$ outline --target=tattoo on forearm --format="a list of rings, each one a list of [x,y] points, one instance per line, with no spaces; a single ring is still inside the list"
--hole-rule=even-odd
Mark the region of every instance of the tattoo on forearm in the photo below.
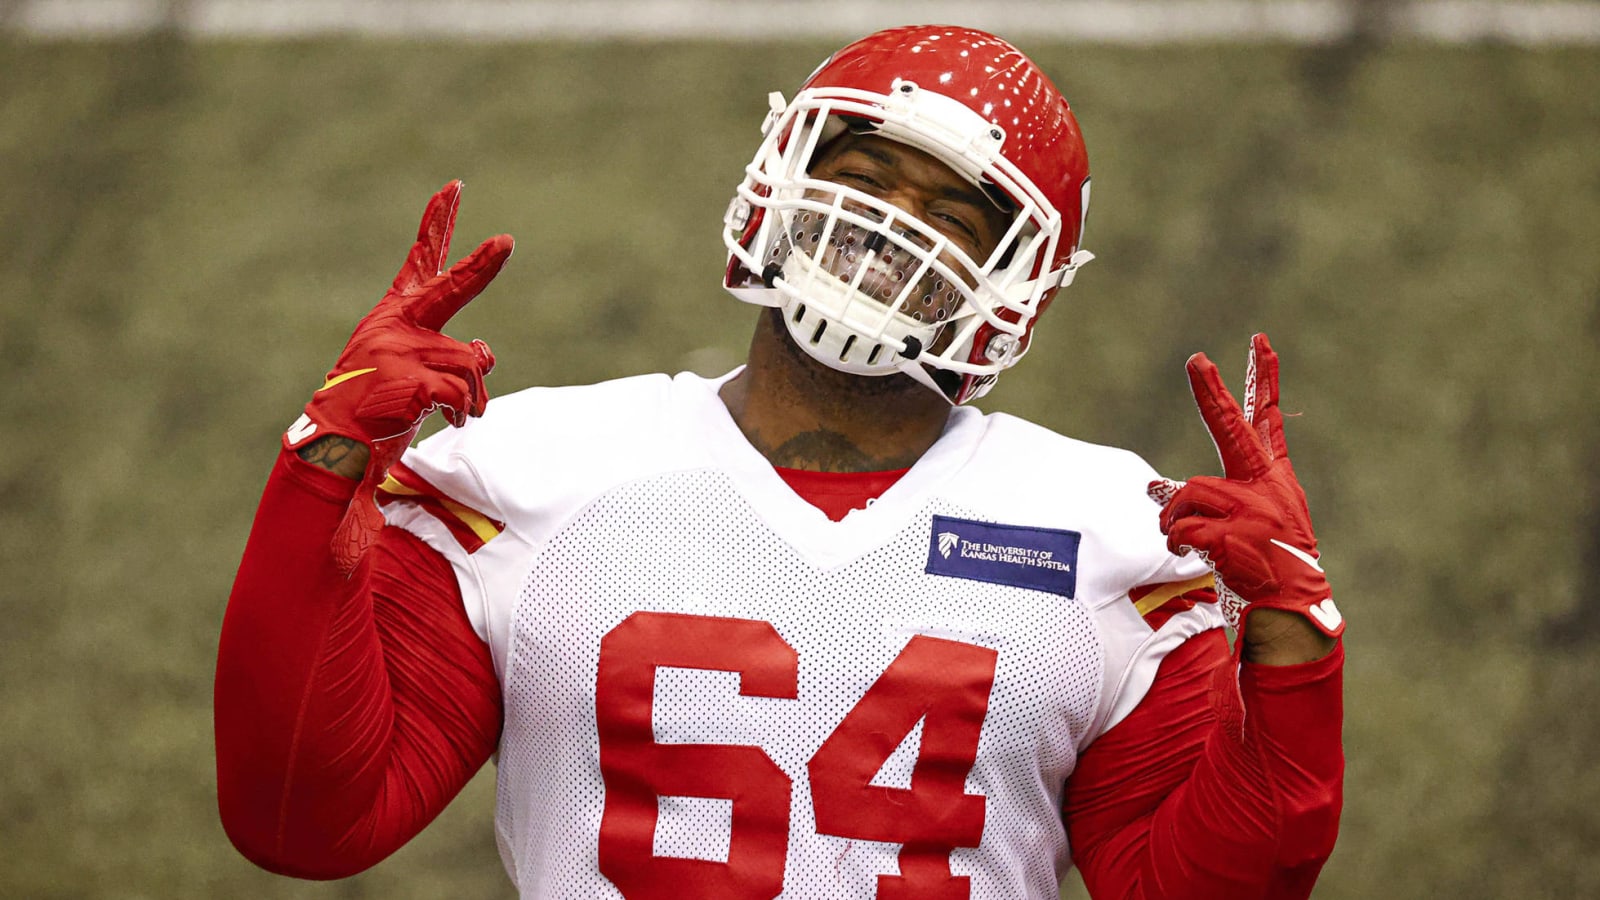
[[[368,448],[362,442],[342,436],[326,436],[303,447],[296,453],[306,462],[348,477],[357,478],[363,473],[368,455]]]

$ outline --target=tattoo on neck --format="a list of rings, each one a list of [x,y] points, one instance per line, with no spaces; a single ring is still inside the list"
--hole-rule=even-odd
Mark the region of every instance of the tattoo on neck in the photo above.
[[[819,429],[798,434],[774,448],[763,448],[770,462],[778,466],[827,472],[872,472],[908,468],[917,460],[914,455],[907,458],[885,458],[873,456],[862,450],[847,437],[837,432]]]

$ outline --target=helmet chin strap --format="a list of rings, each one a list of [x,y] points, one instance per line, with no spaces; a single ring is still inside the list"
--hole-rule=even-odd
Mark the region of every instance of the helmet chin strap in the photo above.
[[[959,374],[940,369],[932,369],[913,360],[904,360],[896,368],[941,396],[946,402],[954,404],[954,396],[960,387],[962,378]],[[952,382],[948,388],[939,384],[941,380]]]
[[[830,369],[863,378],[874,378],[903,374],[936,393],[947,402],[952,404],[963,379],[958,373],[933,370],[917,361],[927,347],[916,334],[903,337],[904,350],[896,351],[884,344],[881,351],[887,361],[882,364],[868,367],[850,364],[841,359],[841,346],[848,352],[850,342],[861,339],[859,335],[848,335],[843,342],[822,340],[831,326],[837,331],[844,330],[821,316],[808,314],[806,302],[787,283],[782,265],[772,264],[762,275],[768,287],[778,288],[786,299],[774,312],[779,315],[792,342],[809,357]],[[930,345],[936,340],[942,328],[954,327],[954,322],[934,327],[927,340]],[[940,380],[949,381],[947,385],[940,385]]]
[[[787,325],[783,310],[779,307],[767,307],[760,330],[770,335],[771,339],[782,348],[782,354],[790,361],[786,364],[797,366],[831,386],[832,395],[841,400],[856,396],[881,398],[899,394],[904,396],[927,395],[922,391],[925,387],[935,391],[949,405],[954,392],[946,392],[930,385],[928,377],[918,377],[915,369],[923,369],[927,375],[926,367],[915,364],[864,374],[845,371],[829,364],[828,360],[810,351]]]

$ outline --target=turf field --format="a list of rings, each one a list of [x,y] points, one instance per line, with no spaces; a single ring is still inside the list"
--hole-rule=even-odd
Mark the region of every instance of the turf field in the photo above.
[[[365,876],[324,886],[259,873],[232,851],[215,820],[209,686],[224,598],[278,437],[400,263],[428,194],[451,177],[467,180],[456,253],[501,230],[519,238],[509,269],[449,330],[497,349],[493,392],[656,370],[720,371],[739,360],[754,313],[720,293],[720,214],[756,139],[768,89],[793,87],[824,55],[825,45],[416,45],[390,42],[203,43],[159,37],[118,43],[0,44],[0,410],[11,437],[0,442],[0,897],[508,898],[489,826],[492,785],[482,776],[423,837]],[[1029,46],[1070,96],[1089,137],[1095,184],[1087,245],[1101,256],[1048,314],[1031,357],[984,402],[1083,438],[1132,447],[1172,476],[1214,472],[1215,456],[1185,393],[1183,358],[1205,348],[1238,380],[1249,333],[1265,329],[1281,352],[1289,434],[1348,630],[1348,794],[1341,839],[1317,898],[1568,898],[1600,896],[1600,661],[1600,91],[1600,51],[1354,44],[1305,48]]]

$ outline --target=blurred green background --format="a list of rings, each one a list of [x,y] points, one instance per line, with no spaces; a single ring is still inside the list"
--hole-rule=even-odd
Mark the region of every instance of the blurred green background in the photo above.
[[[484,774],[424,836],[366,875],[326,886],[257,871],[231,849],[215,817],[210,703],[215,644],[226,595],[278,437],[399,265],[428,195],[451,177],[466,179],[456,255],[499,230],[519,239],[512,264],[449,331],[488,339],[499,355],[493,392],[658,370],[721,371],[739,360],[756,312],[721,293],[720,215],[755,143],[768,89],[792,90],[834,43],[729,44],[205,42],[160,36],[96,43],[0,42],[0,411],[10,436],[0,443],[0,897],[509,898],[492,842],[490,779]],[[1069,95],[1089,138],[1096,187],[1086,244],[1100,255],[1044,319],[1033,354],[981,406],[1020,413],[1074,436],[1133,448],[1172,476],[1214,472],[1217,461],[1186,393],[1182,361],[1203,348],[1237,381],[1250,332],[1265,329],[1281,352],[1289,435],[1349,629],[1346,805],[1340,841],[1317,898],[1579,898],[1600,896],[1600,597],[1600,55],[1594,48],[1432,47],[1358,39],[1320,46],[1120,47],[1023,43]]]

